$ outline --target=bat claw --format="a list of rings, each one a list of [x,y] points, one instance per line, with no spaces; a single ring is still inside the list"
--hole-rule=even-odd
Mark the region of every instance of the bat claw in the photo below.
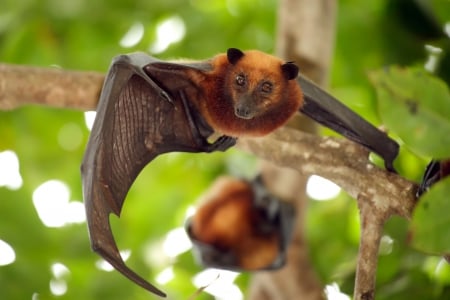
[[[165,90],[161,89],[160,92],[160,96],[164,98],[165,98],[165,101],[166,99],[169,103],[174,104],[174,102],[172,98]]]
[[[236,138],[224,135],[222,136],[221,136],[215,141],[211,144],[208,145],[208,147],[207,152],[220,151],[225,151],[236,144],[237,139]]]

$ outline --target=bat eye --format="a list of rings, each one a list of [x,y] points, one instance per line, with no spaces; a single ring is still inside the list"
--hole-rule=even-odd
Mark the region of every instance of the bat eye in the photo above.
[[[270,82],[264,82],[261,87],[261,91],[265,93],[271,93],[273,88],[273,84]]]
[[[242,86],[244,86],[246,84],[246,80],[245,75],[241,74],[237,75],[235,80],[237,85]]]

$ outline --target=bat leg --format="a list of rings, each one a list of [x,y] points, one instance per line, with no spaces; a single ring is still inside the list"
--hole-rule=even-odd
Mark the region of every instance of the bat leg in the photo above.
[[[221,136],[211,144],[208,145],[208,152],[221,151],[225,151],[236,144],[237,139],[229,136],[223,135]]]
[[[212,143],[209,143],[205,137],[210,135],[214,132],[212,130],[200,116],[197,116],[197,121],[195,121],[193,115],[192,110],[189,105],[188,101],[184,92],[180,91],[180,95],[189,125],[191,129],[192,134],[198,145],[202,148],[204,152],[225,151],[236,144],[236,138],[224,135],[221,136],[216,140]],[[199,128],[198,124],[204,128]]]

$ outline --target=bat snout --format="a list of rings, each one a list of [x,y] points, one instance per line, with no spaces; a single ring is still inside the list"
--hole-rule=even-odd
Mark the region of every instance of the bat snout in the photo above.
[[[252,119],[256,116],[256,112],[254,108],[254,105],[252,105],[252,98],[248,96],[241,96],[238,102],[235,106],[234,111],[236,117],[247,120]]]
[[[235,109],[235,113],[236,117],[243,119],[251,119],[253,118],[253,114],[247,109],[238,107],[238,108]]]

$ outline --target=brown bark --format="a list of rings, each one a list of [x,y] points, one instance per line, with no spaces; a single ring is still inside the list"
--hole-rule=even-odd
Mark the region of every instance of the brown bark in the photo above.
[[[95,110],[96,102],[100,94],[101,86],[104,79],[104,74],[93,72],[69,71],[56,68],[42,68],[4,64],[0,64],[0,110],[10,110],[24,105],[31,104],[47,105],[55,107],[68,108],[72,108],[84,110]]]

